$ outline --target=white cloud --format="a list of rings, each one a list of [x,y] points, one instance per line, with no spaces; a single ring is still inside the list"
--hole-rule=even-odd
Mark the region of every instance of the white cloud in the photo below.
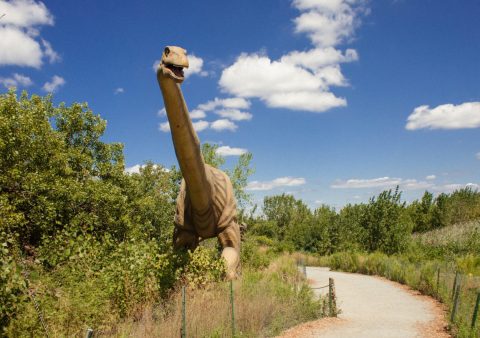
[[[349,179],[345,181],[338,180],[331,185],[331,188],[338,189],[352,189],[375,188],[393,188],[398,185],[403,189],[408,190],[414,190],[425,189],[430,188],[434,186],[432,182],[419,181],[415,179],[407,179],[384,177],[368,179]]]
[[[222,90],[237,96],[247,98],[259,98],[269,107],[316,112],[322,112],[337,107],[347,106],[346,100],[332,93],[330,86],[347,86],[348,82],[341,72],[340,63],[358,61],[358,53],[353,49],[340,50],[334,47],[342,42],[350,39],[359,23],[358,16],[363,10],[363,0],[296,0],[293,5],[302,12],[295,20],[296,32],[305,33],[310,37],[314,48],[307,51],[292,51],[275,61],[264,54],[241,54],[232,65],[223,70],[219,83]]]
[[[119,94],[123,94],[125,92],[124,88],[118,87],[120,88],[116,88],[114,91],[115,96],[116,95]]]
[[[158,109],[157,115],[161,117],[164,116],[166,116],[166,110],[167,109],[163,108],[159,110]]]
[[[155,60],[153,64],[152,63],[152,68],[155,73],[156,73],[161,61],[162,60]]]
[[[438,192],[442,192],[449,193],[454,191],[457,190],[469,187],[473,189],[473,190],[477,190],[480,189],[480,185],[475,183],[471,183],[463,184],[454,183],[452,184],[445,184],[436,186],[432,189]]]
[[[224,70],[221,77],[220,82],[222,88],[233,94],[243,97],[259,97],[266,100],[273,93],[286,93],[291,92],[314,91],[323,88],[323,82],[305,69],[300,68],[288,63],[277,61],[273,61],[266,56],[258,54],[242,54],[237,59],[234,64]]]
[[[0,84],[6,87],[6,88],[23,86],[24,88],[33,84],[32,80],[27,76],[22,75],[17,73],[13,73],[12,77],[6,78],[0,77]]]
[[[51,78],[53,79],[49,82],[46,82],[42,88],[47,92],[55,92],[59,87],[63,86],[66,82],[62,77],[55,75]]]
[[[13,65],[40,68],[43,62],[42,60],[45,56],[51,63],[59,60],[60,58],[49,43],[41,38],[37,27],[45,25],[54,25],[54,18],[43,3],[32,0],[0,1],[0,13],[5,14],[0,21],[0,61],[0,65]]]
[[[216,149],[216,153],[219,155],[224,156],[239,156],[246,153],[247,151],[247,149],[242,148],[238,148],[227,146],[221,146]]]
[[[477,152],[475,156],[476,156],[476,158],[480,160],[480,152]]]
[[[219,110],[215,112],[217,114],[222,117],[230,119],[235,121],[250,120],[252,119],[252,114],[248,112],[243,112],[237,109],[222,109],[224,110]]]
[[[249,182],[246,188],[248,190],[256,191],[260,191],[271,190],[275,188],[289,186],[287,187],[304,185],[307,181],[303,178],[285,177],[281,177],[270,181],[265,181],[263,182],[259,181],[255,181]]]
[[[198,120],[200,121],[193,122],[192,124],[195,131],[200,132],[206,129],[210,126],[210,123],[206,121],[202,120]],[[159,130],[163,132],[170,132],[170,125],[168,121],[164,122],[159,124]]]
[[[10,27],[0,27],[0,65],[9,65],[26,66],[38,68],[42,65],[42,52],[39,43],[31,36],[19,29]]]
[[[160,123],[159,126],[159,130],[163,132],[170,132],[170,125],[168,121],[166,122]]]
[[[272,61],[268,57],[257,54],[241,54],[234,64],[224,70],[219,83],[222,88],[232,94],[242,97],[258,97],[271,107],[284,108],[317,112],[322,112],[331,108],[346,105],[346,101],[325,90],[327,86],[325,80],[305,69],[289,63],[278,61]]]
[[[204,63],[203,59],[192,54],[188,56],[189,64],[189,68],[185,68],[184,71],[185,78],[186,78],[192,75],[196,74],[203,77],[208,75],[207,71],[203,70],[203,63]],[[152,66],[153,71],[156,73],[159,65],[160,65],[161,60],[155,60]]]
[[[139,174],[141,169],[145,167],[145,165],[144,165],[137,164],[130,167],[125,168],[125,172],[129,174]],[[170,169],[166,168],[161,168],[161,171],[166,172],[170,172]],[[152,166],[155,168],[161,167],[155,164]]]
[[[202,120],[198,120],[200,121],[194,122],[192,123],[195,130],[198,132],[202,131],[206,129],[210,126],[210,123],[206,121]]]
[[[219,108],[242,109],[248,109],[250,106],[250,102],[243,98],[238,97],[230,98],[220,99],[216,97],[214,100],[209,101],[203,104],[198,105],[198,109],[206,111],[210,111]]]
[[[217,131],[221,131],[226,130],[234,131],[236,130],[238,126],[234,123],[231,121],[227,119],[220,119],[211,123],[211,128]]]
[[[204,63],[203,59],[192,54],[188,56],[189,63],[189,67],[184,70],[185,77],[188,77],[194,74],[198,74],[200,76],[207,76],[208,72],[204,71],[203,68],[203,63]]]
[[[248,109],[250,106],[250,102],[244,98],[236,97],[220,99],[216,97],[212,100],[205,102],[207,103],[199,104],[198,107],[193,111],[200,111],[204,113],[207,111],[214,111],[218,115],[224,118],[214,122],[212,125],[212,129],[221,130],[226,129],[235,130],[237,127],[233,122],[225,120],[228,119],[236,121],[249,120],[252,118],[252,114],[248,112],[241,111],[240,109]]]
[[[189,112],[189,114],[191,119],[201,119],[206,117],[206,113],[202,110],[198,109],[195,109]]]
[[[330,86],[344,86],[348,84],[340,69],[340,63],[358,61],[358,53],[353,49],[347,49],[343,52],[334,47],[352,38],[355,29],[359,23],[359,14],[364,11],[364,0],[294,0],[293,5],[302,13],[294,20],[296,32],[308,34],[315,48],[307,51],[292,51],[277,60],[272,60],[267,55],[253,54],[241,54],[237,59],[234,64],[224,69],[219,84],[224,91],[242,97],[259,98],[268,106],[272,107],[315,112],[323,112],[332,108],[346,106],[346,99],[335,96],[330,90]]]
[[[15,0],[11,1],[4,1],[0,2],[0,13],[5,14],[5,15],[2,19],[1,24],[11,25],[18,27],[27,28],[38,25],[53,25],[54,22],[53,17],[49,12],[45,5],[41,2],[36,2],[32,0]]]
[[[464,186],[467,187],[469,187],[475,190],[476,190],[480,189],[480,185],[475,183],[468,183]]]
[[[47,41],[43,39],[42,40],[42,44],[44,48],[44,53],[47,58],[48,58],[50,63],[54,63],[59,61],[62,59],[61,58],[56,51],[54,51],[50,43]]]
[[[308,10],[294,20],[296,26],[295,31],[301,33],[306,33],[309,37],[314,45],[318,47],[323,47],[334,46],[352,37],[354,30],[358,24],[358,13],[363,7],[353,7],[357,4],[361,4],[363,1],[337,0],[331,1],[331,4],[323,0],[295,0],[294,5],[300,10]]]
[[[436,179],[436,175],[432,175],[434,174],[426,176],[426,180],[435,180]]]
[[[267,100],[270,107],[285,108],[295,110],[302,110],[314,112],[323,112],[336,107],[342,107],[347,105],[346,99],[336,97],[333,93],[327,92],[291,92],[289,93],[280,93],[273,95]]]
[[[430,129],[451,129],[474,128],[480,127],[480,102],[468,102],[457,105],[451,104],[445,104],[432,108],[427,105],[416,107],[407,120],[406,129],[411,130],[421,129],[425,128]]]
[[[300,52],[302,51],[293,51],[283,56],[279,61],[300,66],[308,69],[312,71],[315,71],[323,67],[331,65],[336,65],[342,62],[350,62],[358,60],[358,55],[356,51],[352,49],[347,49],[344,53],[332,47],[325,48],[315,48],[308,51]]]
[[[401,188],[405,190],[423,190],[431,188],[435,185],[432,182],[418,181],[415,179],[406,179],[401,182],[400,187]]]
[[[138,164],[135,165],[130,167],[125,168],[125,172],[131,174],[137,173],[136,174],[140,173],[140,168],[144,167],[143,166]]]

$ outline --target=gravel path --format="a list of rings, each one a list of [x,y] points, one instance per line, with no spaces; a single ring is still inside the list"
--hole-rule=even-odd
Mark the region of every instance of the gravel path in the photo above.
[[[408,338],[412,337],[435,338],[451,337],[444,331],[445,323],[441,306],[432,299],[401,285],[382,278],[357,274],[330,271],[326,268],[319,268],[307,267],[307,277],[312,283],[312,288],[328,284],[328,277],[334,278],[337,298],[337,306],[341,312],[337,318],[324,319],[300,325],[285,332],[281,337],[286,338],[294,337],[357,338]],[[328,288],[314,291],[324,294],[328,292]]]

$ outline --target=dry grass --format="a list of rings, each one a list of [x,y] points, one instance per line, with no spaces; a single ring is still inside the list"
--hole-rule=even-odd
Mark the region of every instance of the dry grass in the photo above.
[[[457,224],[438,229],[432,230],[425,233],[419,234],[415,234],[414,238],[420,241],[424,245],[436,246],[440,246],[451,245],[453,241],[454,243],[461,242],[466,242],[472,235],[476,233],[480,233],[480,221],[479,220],[461,224]]]
[[[285,329],[301,322],[315,319],[321,317],[320,308],[320,301],[313,299],[313,294],[296,268],[295,259],[290,256],[285,256],[276,260],[263,272],[245,270],[241,279],[234,281],[234,300],[236,337],[264,337],[274,335]],[[187,337],[231,337],[231,311],[229,282],[213,284],[203,289],[187,289],[186,299]],[[181,291],[177,289],[164,304],[146,307],[140,319],[136,321],[132,318],[117,326],[110,336],[133,337],[179,337],[182,318]]]
[[[302,264],[306,266],[318,266],[322,263],[320,257],[314,256],[312,254],[308,254],[299,252],[292,253],[292,257],[300,264]]]

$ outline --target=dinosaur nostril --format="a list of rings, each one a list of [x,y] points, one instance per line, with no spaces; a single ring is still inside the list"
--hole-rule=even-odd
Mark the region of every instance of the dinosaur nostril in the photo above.
[[[164,50],[165,56],[168,56],[170,52],[170,50],[167,46]]]

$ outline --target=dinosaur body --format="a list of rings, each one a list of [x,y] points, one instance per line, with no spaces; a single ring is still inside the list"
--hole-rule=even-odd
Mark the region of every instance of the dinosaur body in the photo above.
[[[180,86],[184,79],[183,68],[188,67],[188,61],[185,50],[179,47],[169,46],[164,49],[161,62],[157,71],[157,77],[163,97],[172,135],[176,155],[179,163],[183,178],[179,195],[177,199],[177,206],[175,218],[174,248],[182,248],[195,249],[202,239],[217,237],[223,249],[222,256],[227,262],[227,278],[234,278],[239,263],[240,241],[240,231],[236,216],[236,206],[232,184],[228,176],[220,170],[205,164],[200,148],[200,142],[191,122],[188,111]]]

